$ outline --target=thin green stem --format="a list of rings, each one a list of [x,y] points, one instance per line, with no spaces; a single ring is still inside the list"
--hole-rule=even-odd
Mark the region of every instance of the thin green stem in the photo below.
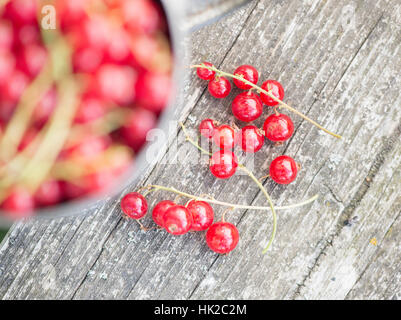
[[[270,210],[271,208],[269,205],[268,207],[262,206],[254,206],[239,204],[235,204],[204,197],[200,196],[193,195],[179,190],[173,187],[169,187],[158,185],[150,185],[145,187],[151,188],[156,191],[159,190],[166,191],[178,194],[184,197],[198,201],[202,201],[218,205],[235,208],[236,209],[262,210]],[[291,209],[303,206],[308,204],[318,199],[318,194],[302,202],[294,204],[283,206],[274,206],[275,210],[284,210]]]
[[[275,208],[270,196],[267,192],[263,185],[260,182],[249,169],[247,169],[244,165],[240,164],[239,165],[239,166],[243,171],[247,173],[250,178],[255,182],[265,196],[268,201],[272,213],[273,219],[273,228],[270,239],[266,247],[263,251],[262,253],[265,254],[268,250],[273,242],[276,234],[277,226],[277,218]]]
[[[187,132],[185,127],[183,123],[181,122],[179,123],[182,128],[182,129],[187,141],[189,142],[198,149],[202,152],[209,155],[213,155],[211,153],[199,146],[199,144],[194,141],[189,135]]]
[[[261,92],[267,95],[277,102],[278,102],[281,107],[283,107],[296,114],[325,132],[341,140],[342,136],[332,132],[328,130],[319,124],[315,121],[311,119],[294,108],[285,103],[281,100],[276,97],[271,91],[267,91],[263,89],[257,85],[247,80],[242,77],[222,71],[213,66],[207,66],[202,64],[200,65],[193,65],[189,68],[205,68],[214,71],[223,76],[225,76],[239,80]]]

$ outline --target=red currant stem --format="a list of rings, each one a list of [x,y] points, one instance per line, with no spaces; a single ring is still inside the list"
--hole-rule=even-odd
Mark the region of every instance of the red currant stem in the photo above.
[[[199,144],[194,141],[188,134],[184,125],[181,121],[180,123],[179,123],[182,128],[182,129],[187,141],[189,142],[202,152],[211,156],[212,154],[206,150],[199,146]]]
[[[342,136],[334,133],[326,129],[319,124],[315,121],[311,119],[294,108],[285,103],[281,100],[274,96],[271,91],[267,91],[263,89],[255,84],[247,80],[242,77],[225,72],[218,69],[213,66],[193,65],[189,68],[197,68],[202,67],[219,73],[222,75],[236,79],[241,81],[251,86],[261,92],[267,95],[277,102],[278,102],[281,107],[283,107],[296,114],[325,132],[341,140]]]
[[[139,220],[135,219],[135,220],[139,225],[141,230],[146,231],[144,232],[149,231],[155,229],[159,229],[155,227],[145,227]]]
[[[88,133],[95,136],[101,136],[106,135],[115,130],[121,127],[125,123],[126,118],[130,111],[128,108],[117,108],[109,112],[102,117],[89,123],[73,125],[71,132],[66,143],[66,147],[67,147],[83,140],[83,139]]]
[[[239,164],[238,166],[245,172],[246,172],[251,179],[255,182],[265,196],[269,204],[272,213],[273,221],[273,228],[270,239],[266,247],[262,252],[264,254],[267,252],[274,240],[276,234],[277,226],[277,218],[275,208],[270,196],[267,192],[266,190],[259,180],[255,177],[253,173],[243,165]]]
[[[224,222],[225,222],[225,215],[228,214],[226,213],[235,209],[234,207],[229,207],[231,208],[227,208],[222,214],[221,221]]]
[[[74,78],[66,76],[66,79],[61,81],[58,86],[60,97],[60,101],[53,114],[46,128],[41,142],[35,154],[23,169],[18,180],[21,182],[34,192],[50,171],[56,160],[58,155],[67,139],[78,103],[78,90]]]
[[[259,181],[262,182],[262,180],[266,179],[266,178],[270,177],[270,174],[268,174],[259,178]]]
[[[177,190],[176,188],[163,186],[159,185],[148,185],[155,190],[153,191],[161,190],[170,192],[182,195],[184,197],[196,200],[197,201],[202,201],[213,204],[229,207],[236,209],[262,210],[271,210],[270,205],[269,207],[261,206],[254,206],[230,203],[209,198],[194,195],[186,193],[182,191]],[[300,203],[283,206],[274,206],[276,210],[284,210],[291,209],[303,206],[308,204],[318,199],[319,196],[316,193],[316,195]]]
[[[15,154],[22,138],[31,120],[35,108],[43,94],[50,88],[52,81],[51,65],[48,63],[42,70],[40,74],[33,81],[24,91],[13,115],[7,126],[3,136],[0,138],[0,157],[4,162],[8,162]]]

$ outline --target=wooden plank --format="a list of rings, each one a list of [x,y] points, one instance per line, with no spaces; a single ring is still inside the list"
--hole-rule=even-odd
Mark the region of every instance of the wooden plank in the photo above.
[[[52,221],[49,226],[49,221],[37,221],[26,224],[20,223],[14,225],[7,238],[2,244],[0,251],[0,296],[7,299],[14,296],[23,297],[28,296],[54,298],[58,297],[71,298],[80,282],[91,275],[88,271],[102,251],[102,246],[119,223],[121,218],[120,212],[109,212],[118,205],[114,200],[87,217],[69,218]],[[233,23],[240,20],[244,22],[254,3],[222,21],[193,35],[191,39],[186,39],[187,45],[191,44],[202,49],[194,53],[190,60],[199,61],[207,57],[211,59],[218,65],[234,42],[242,28],[243,23]],[[178,102],[175,115],[177,119],[185,119],[205,89],[204,83],[200,80],[192,81],[184,81],[184,94]],[[49,269],[57,272],[50,272],[50,278],[38,281],[38,277],[44,278]],[[224,32],[229,27],[231,31],[228,35]],[[37,285],[30,294],[32,284]],[[19,287],[23,285],[27,286],[23,290]],[[42,288],[42,283],[46,288]],[[62,289],[60,293],[57,289]]]
[[[354,222],[350,225],[344,226],[330,244],[311,275],[300,292],[300,297],[308,299],[324,298],[331,299],[387,299],[400,298],[401,288],[400,276],[401,268],[401,246],[399,242],[401,209],[401,196],[399,192],[401,185],[401,145],[398,134],[396,139],[390,140],[394,147],[377,173],[374,183],[370,186],[357,209],[353,212]]]
[[[309,124],[302,123],[286,151],[302,163],[303,169],[295,184],[288,187],[274,187],[273,198],[281,200],[304,197],[318,191],[322,194],[321,200],[312,207],[279,214],[278,239],[272,251],[265,257],[260,256],[262,234],[267,230],[263,218],[250,213],[241,220],[239,225],[242,236],[241,249],[224,259],[218,259],[194,293],[192,298],[223,297],[234,298],[293,298],[298,296],[299,287],[305,285],[304,280],[315,266],[317,257],[324,255],[326,244],[348,214],[345,208],[360,196],[358,192],[386,137],[392,134],[400,118],[399,108],[391,108],[392,104],[399,102],[399,81],[395,81],[393,67],[400,64],[396,57],[400,46],[398,34],[394,30],[395,25],[380,19],[384,9],[382,2],[376,8],[371,2],[362,4],[355,11],[357,29],[341,30],[342,26],[338,22],[346,4],[329,1],[314,8],[315,16],[310,22],[302,17],[302,24],[288,22],[294,29],[294,35],[280,38],[283,43],[275,51],[287,53],[274,61],[272,77],[278,78],[289,87],[288,100],[298,106],[313,106],[309,112],[312,118],[323,120],[332,129],[343,134],[346,138],[341,142],[335,141],[311,128]],[[392,96],[380,101],[378,89],[372,89],[386,86],[392,83]],[[249,43],[255,43],[256,39],[251,34],[247,35]],[[314,90],[319,95],[314,104]],[[259,15],[251,24],[261,20]],[[225,267],[230,264],[231,270]],[[266,31],[268,35],[275,33]]]
[[[390,136],[395,142],[399,134],[401,109],[393,107],[400,104],[400,75],[394,72],[400,69],[400,33],[394,1],[278,1],[262,0],[255,2],[221,22],[197,33],[193,38],[193,61],[208,59],[230,72],[238,64],[251,63],[260,70],[264,78],[275,78],[281,81],[286,89],[286,101],[333,130],[345,135],[344,141],[337,141],[295,117],[296,133],[289,143],[281,147],[268,146],[255,157],[254,166],[258,175],[264,175],[271,160],[284,151],[302,163],[303,168],[294,184],[286,187],[276,185],[267,180],[266,186],[277,203],[295,203],[318,192],[321,196],[318,202],[308,207],[279,213],[279,228],[276,242],[270,252],[263,256],[261,252],[271,228],[270,215],[263,212],[237,211],[229,214],[228,219],[238,225],[241,236],[239,247],[228,256],[218,256],[207,249],[202,232],[174,238],[163,232],[141,232],[135,222],[121,220],[118,203],[115,198],[91,217],[41,223],[17,224],[0,250],[0,296],[5,299],[20,298],[125,298],[134,299],[157,298],[296,298],[329,296],[331,288],[319,276],[318,264],[331,266],[332,260],[324,260],[330,253],[330,243],[340,242],[345,228],[343,222],[368,200],[370,193],[381,189],[383,181],[374,177],[383,170],[394,168],[398,160],[392,159],[396,144],[387,142]],[[145,182],[169,185],[197,194],[208,192],[218,199],[240,203],[266,204],[251,180],[238,174],[227,181],[219,181],[211,177],[206,166],[199,166],[197,152],[185,142],[181,131],[178,136],[178,150],[171,147]],[[188,127],[195,127],[205,116],[227,121],[231,101],[238,89],[226,99],[218,101],[202,93],[206,85],[192,76],[186,83],[178,118],[185,119]],[[362,297],[369,294],[364,279],[371,280],[372,274],[368,263],[357,270],[359,278],[348,297]],[[398,206],[395,201],[383,218],[381,228],[398,225],[394,213]],[[151,206],[161,199],[175,196],[161,193],[150,197]],[[368,218],[358,223],[359,228],[380,222]],[[381,245],[387,258],[397,245]],[[390,264],[387,274],[390,279],[398,279]],[[373,178],[366,189],[366,177]],[[361,254],[367,247],[363,246],[356,249]],[[170,163],[167,159],[177,159],[179,163]],[[215,207],[218,217],[223,209]]]

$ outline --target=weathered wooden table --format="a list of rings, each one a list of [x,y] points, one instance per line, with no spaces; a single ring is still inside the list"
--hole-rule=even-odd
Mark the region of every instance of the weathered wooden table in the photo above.
[[[215,24],[204,28],[191,36],[193,63],[208,59],[228,72],[240,64],[251,63],[259,69],[263,78],[277,78],[286,88],[285,101],[345,138],[340,141],[323,133],[294,115],[296,131],[292,139],[281,147],[266,146],[256,157],[255,169],[261,177],[275,156],[286,153],[301,162],[303,168],[295,182],[288,186],[279,186],[269,181],[264,184],[277,204],[296,203],[319,192],[320,198],[313,205],[278,213],[278,234],[272,249],[265,256],[261,253],[271,231],[271,216],[269,212],[238,210],[229,214],[229,220],[237,224],[241,237],[237,250],[226,256],[218,255],[207,249],[202,232],[176,237],[157,231],[142,232],[135,222],[122,219],[118,199],[113,199],[90,216],[15,224],[2,244],[0,252],[0,296],[5,299],[47,298],[78,299],[90,298],[157,299],[235,298],[274,299],[401,299],[401,94],[401,2],[397,0],[323,1],[307,0],[301,1],[261,0],[253,2]],[[144,178],[143,184],[154,183],[173,186],[194,194],[209,193],[218,199],[231,202],[265,205],[263,196],[251,180],[242,175],[235,176],[227,181],[215,180],[209,172],[207,166],[158,163]],[[187,81],[176,111],[177,120],[184,120],[188,128],[196,127],[202,118],[211,117],[221,121],[231,119],[230,103],[237,90],[226,99],[217,102],[205,90],[206,85],[192,74]],[[183,133],[178,129],[179,152],[186,152],[185,162],[199,155],[184,141]],[[151,206],[164,197],[174,198],[173,194],[157,193],[150,197]],[[166,151],[163,160],[177,157],[172,147]],[[214,206],[218,216],[225,209]]]

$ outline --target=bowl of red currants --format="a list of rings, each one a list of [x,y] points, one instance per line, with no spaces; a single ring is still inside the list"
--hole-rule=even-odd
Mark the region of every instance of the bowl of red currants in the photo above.
[[[0,220],[13,220],[33,216],[63,216],[84,213],[104,200],[106,196],[115,194],[137,179],[146,166],[144,154],[146,147],[146,136],[151,129],[162,126],[169,115],[168,109],[173,99],[172,89],[177,68],[173,60],[176,50],[177,29],[162,4],[154,0],[65,0],[51,1],[29,0],[7,0],[0,3]]]

